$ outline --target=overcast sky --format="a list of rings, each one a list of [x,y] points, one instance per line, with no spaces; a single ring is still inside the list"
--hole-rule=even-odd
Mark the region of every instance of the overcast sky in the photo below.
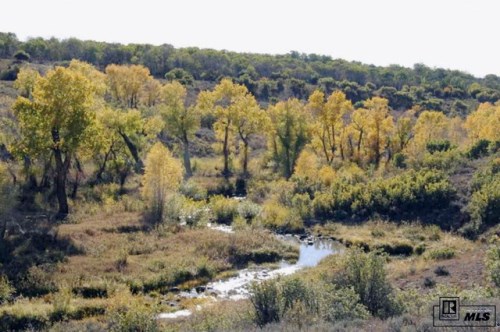
[[[191,46],[238,51],[262,53],[287,53],[292,50],[308,53],[313,53],[378,65],[398,64],[411,67],[416,63],[423,63],[429,66],[463,70],[479,77],[492,73],[500,76],[500,0],[345,0],[341,1],[325,0],[256,0],[248,1],[226,0],[180,0],[176,1],[146,0],[136,1],[82,0],[12,0],[1,3],[0,32],[14,32],[22,40],[32,36],[67,38],[72,37],[112,42],[131,43],[171,44],[177,47]]]

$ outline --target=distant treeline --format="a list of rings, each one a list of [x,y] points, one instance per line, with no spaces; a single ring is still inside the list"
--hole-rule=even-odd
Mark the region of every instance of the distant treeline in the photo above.
[[[19,61],[48,62],[63,62],[75,59],[83,60],[103,69],[110,64],[141,64],[149,68],[152,75],[158,78],[176,79],[187,85],[197,81],[219,82],[222,77],[230,77],[238,83],[243,84],[255,95],[260,102],[273,102],[291,97],[306,99],[314,89],[319,88],[328,94],[335,90],[342,90],[354,104],[378,95],[389,100],[389,105],[396,110],[405,110],[417,105],[425,109],[430,109],[458,115],[465,115],[477,107],[478,102],[497,102],[500,98],[500,76],[491,75],[481,78],[456,70],[435,69],[416,63],[412,69],[396,65],[382,67],[337,59],[327,56],[312,54],[303,54],[293,51],[284,55],[277,55],[242,53],[194,48],[176,48],[168,44],[156,46],[148,44],[122,44],[80,40],[75,38],[61,40],[54,38],[31,38],[24,42],[19,40],[14,33],[0,33],[0,58],[9,59],[15,58]],[[15,79],[19,64],[13,64],[9,69],[0,74],[0,79]]]

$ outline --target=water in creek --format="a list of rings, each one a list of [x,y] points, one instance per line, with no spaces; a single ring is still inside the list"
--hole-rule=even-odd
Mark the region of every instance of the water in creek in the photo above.
[[[292,264],[283,261],[278,269],[270,269],[259,266],[244,269],[239,271],[237,276],[207,284],[203,289],[203,292],[199,293],[194,290],[180,294],[186,297],[199,297],[214,296],[217,298],[231,299],[235,300],[249,298],[249,287],[252,282],[257,282],[273,278],[282,275],[289,275],[294,273],[303,268],[316,266],[323,258],[341,251],[342,247],[339,243],[329,239],[307,238],[302,241],[292,235],[277,235],[284,241],[296,243],[300,245],[299,259],[296,263]],[[181,310],[176,312],[165,314],[160,314],[159,318],[167,319],[180,317],[190,315],[190,310]]]

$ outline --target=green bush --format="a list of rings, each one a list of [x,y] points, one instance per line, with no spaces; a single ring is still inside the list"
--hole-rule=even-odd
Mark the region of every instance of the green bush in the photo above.
[[[180,216],[180,220],[186,223],[186,225],[194,227],[200,224],[203,224],[207,222],[209,217],[209,212],[207,211],[205,203],[200,201],[196,201],[190,198],[186,198],[183,203],[182,207],[182,211]]]
[[[237,215],[238,211],[237,212],[238,203],[236,200],[230,199],[223,196],[218,195],[210,198],[210,205],[214,218],[217,223],[227,224],[231,224],[235,216]]]
[[[255,311],[255,321],[261,327],[269,323],[278,322],[287,317],[299,314],[307,316],[314,316],[319,314],[320,306],[318,299],[320,295],[315,292],[313,287],[307,284],[299,278],[292,277],[283,279],[273,279],[258,283],[254,283],[251,287],[251,302]]]
[[[489,279],[495,286],[500,288],[500,245],[496,244],[497,245],[491,245],[486,254],[486,264],[487,274]]]
[[[489,153],[489,149],[490,141],[485,139],[480,139],[482,140],[479,140],[471,147],[467,153],[467,156],[471,159],[478,159],[482,157],[487,156]]]
[[[386,318],[392,316],[402,313],[402,307],[400,303],[396,301],[392,287],[387,279],[385,269],[385,258],[375,251],[367,253],[365,253],[359,248],[355,248],[349,250],[342,259],[340,268],[338,274],[334,277],[333,284],[342,288],[351,287],[359,295],[360,301],[372,315],[382,318]]]
[[[292,201],[292,206],[294,209],[298,214],[302,220],[307,221],[313,219],[312,201],[309,195],[310,194],[305,193],[303,194],[297,194],[293,196]]]
[[[155,332],[159,330],[156,318],[156,313],[148,307],[136,305],[130,308],[120,308],[111,313],[108,329],[109,331],[118,332],[134,332],[138,331],[145,332]]]
[[[239,204],[237,208],[239,216],[249,222],[258,216],[261,211],[261,207],[259,205],[252,202],[248,200],[245,200]]]
[[[255,321],[261,327],[269,323],[275,322],[279,322],[281,317],[281,312],[279,294],[279,286],[276,280],[271,279],[260,283],[254,283],[251,287],[251,301],[255,311]]]
[[[0,276],[0,304],[2,304],[10,300],[11,297],[15,290],[9,281],[6,276]]]
[[[396,153],[393,158],[393,163],[395,167],[403,169],[407,167],[406,161],[407,157],[405,154],[401,153]]]
[[[426,147],[427,151],[431,153],[431,154],[438,151],[440,152],[447,151],[451,148],[451,145],[450,141],[446,140],[440,140],[436,141],[432,141],[427,143]]]
[[[180,186],[180,191],[183,195],[196,201],[203,201],[207,199],[207,190],[192,180],[189,180],[184,183]]]
[[[295,233],[303,231],[304,227],[303,221],[301,220],[299,215],[290,208],[284,206],[274,201],[270,201],[265,203],[260,214],[258,219],[262,225],[275,231],[281,233]]]
[[[426,252],[425,258],[429,259],[440,260],[444,260],[453,258],[455,256],[455,252],[453,249],[449,248],[442,248],[440,249],[436,249],[430,250]]]
[[[366,217],[377,214],[401,218],[403,213],[416,215],[429,210],[446,207],[455,195],[455,191],[444,173],[434,170],[427,170],[415,171],[411,170],[391,178],[375,180],[369,183],[363,183],[351,184],[342,180],[336,181],[328,192],[316,193],[312,205],[314,216],[319,219],[343,219],[351,217]]]
[[[369,318],[370,314],[364,305],[360,304],[360,295],[351,287],[344,287],[342,288],[328,290],[324,293],[322,307],[322,318],[328,321],[335,322],[345,320],[365,319]]]
[[[496,224],[500,221],[500,176],[496,175],[491,182],[486,183],[478,190],[473,193],[469,203],[468,208],[471,218],[471,219],[478,229],[484,226],[488,226]]]

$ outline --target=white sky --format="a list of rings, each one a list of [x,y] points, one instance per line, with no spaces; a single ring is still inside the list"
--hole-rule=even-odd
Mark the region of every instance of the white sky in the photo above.
[[[20,40],[30,36],[89,39],[102,41],[128,43],[172,44],[176,47],[190,46],[260,53],[287,53],[292,50],[308,53],[313,53],[378,65],[398,64],[411,67],[415,63],[423,63],[429,66],[463,70],[480,77],[490,73],[500,75],[500,1],[496,0],[329,0],[254,0],[250,1],[224,0],[179,0],[175,1],[89,0],[12,0],[1,3],[0,32],[15,32]]]

